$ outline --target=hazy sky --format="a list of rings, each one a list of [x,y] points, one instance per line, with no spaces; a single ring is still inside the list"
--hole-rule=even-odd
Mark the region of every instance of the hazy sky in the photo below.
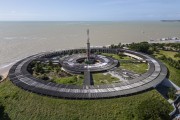
[[[180,19],[180,0],[0,0],[0,21],[4,21],[9,20],[14,21],[18,20],[22,21],[26,20],[31,21],[31,20],[46,21],[113,21],[136,20],[150,20],[173,19]]]

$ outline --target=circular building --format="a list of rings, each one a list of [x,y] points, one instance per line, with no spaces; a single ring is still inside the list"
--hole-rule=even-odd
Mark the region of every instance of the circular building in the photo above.
[[[102,55],[91,55],[91,62],[90,64],[86,63],[86,54],[75,54],[68,56],[61,60],[61,64],[65,70],[71,73],[84,73],[84,71],[89,70],[91,72],[100,72],[108,70],[113,68],[117,66],[118,66],[118,60],[113,59],[113,58]]]
[[[87,49],[76,49],[64,50],[53,52],[49,52],[33,55],[21,60],[14,65],[12,67],[9,72],[9,77],[13,84],[25,90],[39,94],[61,98],[76,99],[93,99],[110,98],[131,95],[139,93],[153,88],[160,84],[167,76],[167,68],[160,61],[145,54],[137,52],[124,49],[95,48],[90,48],[89,37],[89,29],[86,34],[88,34]],[[59,76],[70,75],[68,74],[75,75],[79,74],[79,75],[83,76],[83,81],[82,85],[70,84],[57,83],[50,81],[44,80],[49,77],[44,75],[44,76],[40,78],[33,75],[33,69],[36,68],[36,72],[40,71],[42,73],[47,70],[51,74],[58,73]],[[119,55],[119,53],[130,57],[134,59],[133,61],[144,62],[148,64],[148,68],[146,72],[141,74],[136,74],[128,70],[120,69],[119,67],[123,61],[118,60],[110,56],[104,54],[112,54]],[[95,84],[93,74],[96,73],[103,73],[107,74],[107,72],[113,76],[117,77],[119,79],[124,79],[124,81],[113,82],[109,84]],[[48,67],[42,71],[39,67],[43,67],[44,64],[48,64]],[[55,68],[52,73],[51,66],[55,66],[56,70]],[[132,79],[126,79],[122,77],[127,76]],[[56,71],[63,71],[61,75]],[[32,69],[32,65],[35,67]],[[41,66],[38,66],[39,63]],[[61,70],[58,69],[61,68]]]
[[[77,72],[81,71],[80,72],[84,69],[84,78],[85,84],[81,85],[82,86],[76,85],[71,85],[57,84],[55,83],[42,80],[35,77],[27,70],[30,63],[34,61],[35,60],[39,61],[44,59],[44,61],[58,56],[62,57],[67,55],[69,51],[80,51],[84,49],[81,49],[64,50],[56,52],[42,53],[35,55],[31,56],[20,61],[13,65],[9,72],[9,77],[12,82],[19,87],[25,90],[44,95],[62,98],[77,99],[90,99],[107,98],[125,96],[135,94],[155,87],[163,81],[166,77],[167,73],[167,69],[164,64],[154,58],[151,57],[145,54],[123,49],[117,49],[97,48],[93,48],[90,50],[105,53],[114,53],[118,54],[119,52],[123,52],[123,53],[132,57],[146,61],[148,64],[148,68],[147,72],[139,76],[134,79],[127,82],[114,83],[110,84],[102,85],[93,85],[91,81],[94,79],[92,78],[91,77],[91,70],[85,69],[86,65],[81,69],[77,69],[77,70]],[[115,65],[118,64],[115,62],[116,64],[114,64],[108,65],[108,69],[99,69],[98,71],[103,70],[101,71],[108,70],[115,71],[116,69]],[[70,72],[71,70],[74,74],[76,71],[75,69],[70,69],[74,67],[67,68],[69,67],[67,66],[63,67]],[[61,60],[60,59],[59,64],[63,64]],[[75,60],[77,63],[77,59],[72,59]]]

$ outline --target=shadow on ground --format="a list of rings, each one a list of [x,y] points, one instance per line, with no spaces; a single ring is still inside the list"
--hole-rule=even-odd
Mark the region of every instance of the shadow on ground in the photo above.
[[[7,113],[4,112],[4,106],[0,105],[0,120],[10,120],[10,119]]]

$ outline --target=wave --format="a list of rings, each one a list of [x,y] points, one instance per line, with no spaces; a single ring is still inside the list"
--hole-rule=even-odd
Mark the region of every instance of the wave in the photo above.
[[[0,66],[0,70],[3,69],[10,67],[16,63],[16,62],[20,60],[16,60],[13,62],[11,62]]]

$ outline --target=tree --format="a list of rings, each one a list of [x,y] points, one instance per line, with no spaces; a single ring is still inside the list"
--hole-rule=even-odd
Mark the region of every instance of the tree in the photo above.
[[[166,60],[167,59],[165,55],[161,55],[163,56],[159,57],[159,59],[164,60]]]
[[[137,116],[136,116],[138,120],[169,120],[170,116],[169,117],[169,112],[170,112],[168,104],[164,104],[166,103],[161,100],[154,98],[152,99],[148,99],[139,104],[136,110],[135,111],[135,112]]]
[[[120,42],[117,46],[119,48],[123,48],[123,46]]]
[[[0,80],[4,79],[3,78],[0,74]]]
[[[44,64],[38,63],[36,63],[33,69],[35,72],[35,73],[39,73],[43,74],[45,72],[43,68]]]
[[[50,60],[48,64],[50,65],[48,66],[53,66],[53,62]]]
[[[130,46],[130,50],[131,49],[139,52],[148,53],[146,54],[151,53],[152,55],[152,51],[149,50],[150,46],[151,45],[147,42],[143,42],[139,43],[134,43],[130,44],[129,48]]]
[[[115,46],[116,45],[112,44],[111,43],[110,48],[114,49],[112,48],[115,48]]]

